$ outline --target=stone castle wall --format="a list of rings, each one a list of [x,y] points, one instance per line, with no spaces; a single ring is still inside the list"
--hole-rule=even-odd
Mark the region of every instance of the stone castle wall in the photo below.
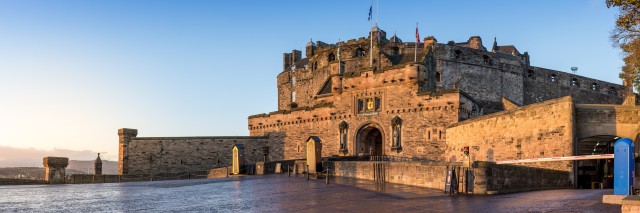
[[[564,97],[507,111],[496,113],[478,118],[465,121],[455,124],[447,128],[447,148],[444,155],[450,162],[468,161],[462,150],[465,145],[470,147],[470,157],[472,161],[487,161],[492,162],[504,160],[509,160],[564,156],[572,156],[574,152],[574,105],[571,97]],[[572,161],[561,161],[559,162],[546,162],[527,165],[529,166],[564,171],[572,171]]]
[[[404,67],[380,72],[362,72],[357,76],[343,77],[342,82],[342,88],[340,92],[336,92],[316,99],[317,103],[328,103],[323,106],[306,108],[256,115],[249,117],[249,128],[251,136],[259,136],[272,133],[280,135],[284,141],[284,159],[297,159],[305,157],[305,142],[310,135],[318,136],[323,142],[323,156],[339,155],[339,143],[340,137],[339,124],[344,121],[348,124],[348,155],[355,155],[356,151],[363,150],[355,150],[358,131],[364,126],[370,124],[381,130],[383,136],[384,154],[408,157],[422,157],[435,160],[440,160],[444,150],[445,126],[471,116],[471,112],[474,105],[473,101],[456,91],[437,94],[419,94],[418,72],[424,68],[414,65],[408,65]],[[403,150],[399,152],[391,150],[391,120],[398,115],[403,121],[401,138]],[[381,107],[379,111],[361,114],[356,111],[356,99],[381,98]]]
[[[232,149],[235,144],[243,144],[245,148],[244,152],[245,156],[245,163],[250,164],[263,160],[261,147],[279,143],[273,140],[268,136],[254,137],[245,137],[237,136],[235,137],[131,137],[126,142],[121,142],[121,146],[126,146],[126,152],[119,163],[119,174],[138,174],[171,173],[199,171],[205,171],[215,168],[231,165],[232,155]],[[275,152],[270,153],[267,160],[283,158]]]
[[[506,57],[501,57],[501,54],[493,53],[481,50],[441,44],[436,46],[437,69],[441,74],[441,80],[439,84],[439,88],[444,89],[458,89],[470,95],[485,111],[485,113],[491,113],[503,110],[501,102],[503,97],[508,99],[522,106],[524,102],[523,97],[524,90],[522,82],[523,80],[522,70],[527,66],[524,61],[518,58]],[[488,57],[486,63],[484,57]]]
[[[524,72],[524,103],[528,105],[534,103],[566,96],[572,96],[575,104],[621,104],[623,100],[623,96],[624,86],[568,73],[537,67],[531,67]],[[575,84],[572,84],[572,80],[575,80]]]
[[[594,136],[605,135],[617,136],[623,138],[629,138],[636,141],[636,150],[638,150],[638,142],[640,142],[640,107],[636,106],[614,105],[579,104],[576,104],[576,125],[577,129],[576,138],[581,139]]]

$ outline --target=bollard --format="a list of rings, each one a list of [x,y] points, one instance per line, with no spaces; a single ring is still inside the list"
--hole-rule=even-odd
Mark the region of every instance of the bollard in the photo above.
[[[228,172],[229,168],[230,167],[226,167],[226,177],[229,177],[229,170]]]
[[[288,165],[287,164],[288,170],[288,176],[290,179],[291,175],[291,167]]]
[[[310,178],[309,166],[307,164],[307,180],[311,179]]]
[[[329,184],[329,170],[327,167],[326,174],[326,184]]]

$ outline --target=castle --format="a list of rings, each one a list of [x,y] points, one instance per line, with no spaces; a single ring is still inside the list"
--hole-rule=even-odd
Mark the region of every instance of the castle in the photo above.
[[[494,161],[603,153],[610,153],[612,144],[617,138],[626,137],[637,140],[640,129],[640,100],[624,86],[559,71],[532,66],[528,52],[521,53],[514,45],[499,46],[495,38],[490,50],[485,47],[480,37],[471,37],[465,42],[440,43],[433,37],[427,37],[419,42],[404,42],[394,35],[387,39],[386,32],[374,26],[371,36],[330,44],[319,41],[306,44],[304,59],[300,50],[294,50],[283,55],[283,71],[277,76],[278,111],[248,116],[248,127],[251,137],[137,137],[136,129],[120,129],[119,174],[135,174],[205,170],[231,164],[230,151],[234,144],[244,144],[247,164],[263,160],[263,147],[268,147],[267,161],[304,159],[306,155],[305,140],[311,136],[317,136],[322,142],[323,157],[340,156],[393,156],[398,158],[431,162]],[[565,161],[527,164],[533,167],[567,172],[567,177],[575,186],[606,176],[602,161],[595,160],[582,162]],[[463,152],[463,147],[470,148],[468,156]]]

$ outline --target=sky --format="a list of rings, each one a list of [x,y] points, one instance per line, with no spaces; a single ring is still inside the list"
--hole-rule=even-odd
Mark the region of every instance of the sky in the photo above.
[[[19,166],[41,165],[41,158],[51,154],[72,156],[72,160],[91,160],[100,152],[102,159],[117,160],[118,141],[117,128],[138,128],[139,136],[248,136],[247,116],[277,110],[276,76],[282,69],[282,54],[305,46],[310,39],[331,43],[367,36],[369,28],[368,15],[370,0],[286,1],[168,1],[162,0],[108,1],[54,0],[2,0],[0,4],[0,166],[16,153],[29,153],[34,161],[24,160]],[[569,72],[572,66],[578,67],[578,74],[615,83],[621,83],[617,76],[622,64],[620,50],[612,47],[607,36],[614,26],[617,10],[605,8],[604,0],[566,1],[510,1],[506,0],[472,1],[399,1],[379,0],[378,5],[378,26],[391,36],[394,32],[405,41],[413,41],[416,23],[423,38],[432,35],[441,43],[466,41],[470,36],[481,36],[485,46],[490,49],[495,36],[499,45],[515,45],[520,52],[529,51],[532,65]]]

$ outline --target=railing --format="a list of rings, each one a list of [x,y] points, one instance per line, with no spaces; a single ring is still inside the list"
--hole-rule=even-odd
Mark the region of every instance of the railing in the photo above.
[[[392,155],[371,155],[368,160],[371,161],[376,161],[395,162],[437,162],[435,161],[424,158],[414,157],[390,156]]]

